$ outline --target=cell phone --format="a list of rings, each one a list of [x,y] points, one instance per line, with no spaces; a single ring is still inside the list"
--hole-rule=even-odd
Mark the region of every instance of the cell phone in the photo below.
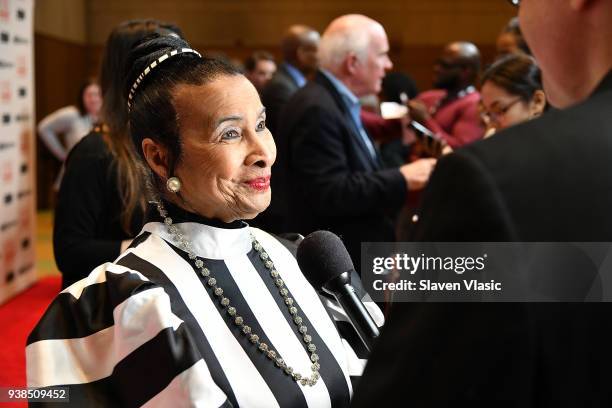
[[[412,121],[407,125],[414,130],[418,139],[425,151],[429,156],[437,158],[441,156],[445,144],[443,140],[436,134],[420,123],[415,121]]]

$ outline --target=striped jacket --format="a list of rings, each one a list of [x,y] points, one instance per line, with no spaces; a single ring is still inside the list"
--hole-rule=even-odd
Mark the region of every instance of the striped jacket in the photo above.
[[[296,304],[319,355],[321,378],[315,386],[303,386],[281,370],[244,336],[194,267],[187,254],[175,247],[165,225],[159,222],[148,223],[129,249],[114,262],[99,266],[86,278],[70,286],[56,297],[29,337],[26,349],[28,387],[69,386],[70,403],[76,406],[110,406],[285,407],[348,407],[352,392],[352,380],[361,375],[365,361],[357,356],[350,343],[339,335],[337,321],[347,320],[342,310],[328,300],[320,298],[304,277],[291,253],[271,235],[240,222],[231,229],[197,222],[175,222],[192,243],[195,253],[207,266],[246,323],[297,372],[310,375],[312,365],[306,345],[273,281],[252,245],[250,233],[254,235],[269,254]],[[378,322],[382,324],[382,317],[375,305],[369,303],[368,308]]]

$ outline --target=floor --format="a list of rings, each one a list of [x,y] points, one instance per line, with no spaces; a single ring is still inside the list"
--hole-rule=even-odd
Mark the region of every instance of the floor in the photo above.
[[[39,278],[50,276],[59,276],[60,274],[54,261],[52,241],[53,217],[53,210],[46,210],[37,212],[36,250],[37,266],[37,271]]]

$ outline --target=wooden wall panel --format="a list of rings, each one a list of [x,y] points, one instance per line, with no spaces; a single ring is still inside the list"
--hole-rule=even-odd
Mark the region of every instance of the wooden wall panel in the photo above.
[[[245,46],[250,47],[275,46],[286,27],[295,23],[307,24],[322,31],[332,19],[345,13],[362,13],[378,20],[385,26],[391,40],[404,44],[419,45],[425,44],[440,45],[454,39],[464,39],[479,43],[493,43],[501,27],[516,11],[507,2],[500,0],[281,0],[185,0],[179,2],[169,2],[165,0],[88,0],[88,35],[90,43],[102,45],[113,26],[126,19],[150,17],[178,23],[193,43],[219,47]]]
[[[36,115],[37,123],[45,116],[55,110],[68,105],[75,104],[81,82],[90,74],[94,72],[88,66],[88,50],[87,46],[62,40],[42,34],[35,34],[35,76],[36,98]],[[55,199],[52,189],[53,183],[61,165],[37,137],[37,208],[42,209],[52,207]]]
[[[502,0],[402,0],[232,0],[184,0],[179,3],[174,3],[163,0],[88,0],[89,38],[92,45],[92,59],[99,63],[102,45],[113,26],[126,19],[149,17],[175,22],[182,28],[188,40],[198,49],[223,53],[232,58],[242,60],[255,49],[267,50],[279,57],[278,42],[284,31],[290,24],[303,23],[322,31],[333,18],[346,13],[362,13],[378,20],[384,25],[389,37],[395,69],[409,73],[413,76],[421,88],[430,88],[432,64],[445,43],[456,40],[464,40],[476,43],[482,51],[484,63],[492,59],[495,40],[501,28],[517,11]]]

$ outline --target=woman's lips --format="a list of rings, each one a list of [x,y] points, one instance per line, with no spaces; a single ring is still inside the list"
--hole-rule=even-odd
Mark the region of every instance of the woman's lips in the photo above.
[[[262,177],[253,179],[246,181],[247,186],[248,185],[252,188],[258,191],[265,191],[269,189],[270,187],[270,176],[265,176],[267,177]]]

